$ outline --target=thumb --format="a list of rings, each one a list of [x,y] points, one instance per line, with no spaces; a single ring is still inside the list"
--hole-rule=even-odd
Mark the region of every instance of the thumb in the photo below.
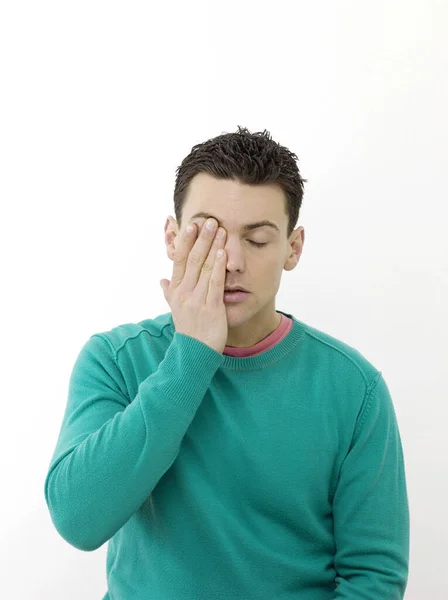
[[[160,282],[159,282],[165,296],[166,298],[166,289],[169,284],[169,281],[166,279],[161,279]]]

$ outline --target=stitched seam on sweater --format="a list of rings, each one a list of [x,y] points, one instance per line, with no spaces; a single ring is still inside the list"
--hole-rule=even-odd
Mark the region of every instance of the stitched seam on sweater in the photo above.
[[[164,329],[167,327],[171,327],[169,323],[162,327],[159,334],[155,335],[148,330],[149,329],[144,328],[136,334],[128,336],[115,351],[117,355],[119,351],[123,349],[126,344],[130,341],[135,339],[144,333],[148,334],[152,339],[152,337],[156,337],[158,338],[163,336]]]
[[[126,399],[130,400],[129,391],[122,371],[118,363],[118,359],[117,352],[114,347],[111,341],[105,333],[100,334],[95,334],[90,337],[98,337],[107,343],[107,344],[110,349],[112,354],[112,358],[117,369],[117,370],[121,377],[124,385],[126,389],[127,395]],[[116,382],[119,387],[121,386]]]
[[[365,406],[360,420],[354,432],[352,439],[356,437],[360,429],[363,425],[370,411],[372,404],[373,396],[373,392],[376,387],[379,380],[383,372],[379,371],[369,386],[366,392],[366,396],[368,396],[367,404]]]
[[[343,350],[339,348],[327,341],[322,339],[312,332],[305,328],[305,333],[309,336],[321,343],[329,347],[338,352],[347,358],[358,370],[361,374],[363,378],[367,386],[368,384],[368,379],[362,368],[360,366],[354,359]]]
[[[367,387],[364,396],[362,406],[365,408],[361,409],[362,416],[355,429],[350,440],[349,448],[341,462],[335,482],[335,484],[330,492],[333,498],[337,489],[340,478],[341,471],[346,459],[349,454],[353,444],[353,441],[356,437],[365,420],[372,405],[372,392],[376,386],[383,372],[379,371],[375,376]]]

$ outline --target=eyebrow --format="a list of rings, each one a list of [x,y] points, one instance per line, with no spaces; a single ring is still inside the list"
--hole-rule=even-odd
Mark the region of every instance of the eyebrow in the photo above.
[[[249,231],[266,226],[271,227],[280,232],[278,226],[274,223],[268,220],[263,220],[261,221],[244,225],[241,229],[246,232]],[[194,214],[191,218],[207,218],[205,219],[212,218],[217,220],[220,226],[220,221],[214,216],[205,212],[199,212]]]

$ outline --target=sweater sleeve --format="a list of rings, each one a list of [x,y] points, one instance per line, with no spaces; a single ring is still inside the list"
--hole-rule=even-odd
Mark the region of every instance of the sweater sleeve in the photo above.
[[[336,547],[335,559],[336,579],[335,600],[402,600],[407,586],[409,554],[409,511],[402,445],[394,408],[389,390],[382,376],[379,372],[367,395],[356,425],[351,445],[342,465],[333,503],[334,534]]]
[[[132,401],[128,396],[125,381],[116,359],[116,354],[108,339],[97,333],[87,341],[79,353],[71,374],[66,408],[56,446],[44,484],[45,499],[53,522],[60,535],[73,546],[84,551],[96,550],[114,535],[140,507],[176,458],[183,438],[224,356],[197,340],[175,332],[173,339],[156,371],[140,384],[137,395]]]

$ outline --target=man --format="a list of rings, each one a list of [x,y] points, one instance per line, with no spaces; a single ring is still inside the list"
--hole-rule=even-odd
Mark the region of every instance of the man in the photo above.
[[[294,154],[273,141],[267,132],[259,134],[240,128],[237,133],[225,134],[194,147],[179,167],[174,196],[176,220],[168,217],[165,228],[166,251],[174,264],[172,279],[159,282],[172,312],[92,335],[80,352],[72,372],[65,415],[45,483],[45,497],[56,529],[72,546],[90,552],[108,541],[107,578],[108,590],[103,599],[218,600],[380,600],[402,600],[407,585],[409,550],[409,513],[402,446],[392,400],[383,375],[355,349],[274,307],[282,273],[296,268],[304,245],[304,227],[295,228],[302,200],[303,185]]]

